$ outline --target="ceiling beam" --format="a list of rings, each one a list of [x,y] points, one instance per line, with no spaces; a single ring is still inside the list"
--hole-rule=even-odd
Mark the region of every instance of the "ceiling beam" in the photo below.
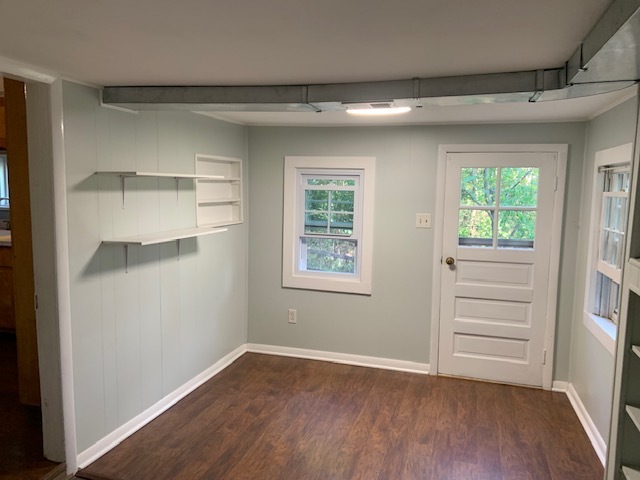
[[[185,110],[231,111],[316,111],[344,109],[343,104],[386,101],[397,101],[420,106],[420,101],[443,97],[478,97],[478,101],[535,101],[546,91],[542,99],[570,98],[617,90],[640,79],[640,47],[635,40],[640,37],[640,0],[614,0],[610,6],[564,66],[551,69],[514,72],[354,83],[260,86],[121,86],[105,87],[102,92],[104,104],[136,110],[178,109]]]

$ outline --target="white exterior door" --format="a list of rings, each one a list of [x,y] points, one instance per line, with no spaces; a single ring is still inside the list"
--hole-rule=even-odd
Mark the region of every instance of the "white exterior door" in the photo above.
[[[543,386],[543,366],[545,362],[545,334],[548,322],[550,262],[553,238],[559,238],[559,232],[554,232],[554,225],[561,225],[554,218],[554,201],[562,202],[561,198],[556,200],[558,152],[494,152],[490,153],[447,153],[442,249],[438,373],[534,386]]]

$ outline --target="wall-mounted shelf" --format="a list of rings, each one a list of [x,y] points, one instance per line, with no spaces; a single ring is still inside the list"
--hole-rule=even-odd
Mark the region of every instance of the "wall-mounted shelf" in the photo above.
[[[629,467],[623,466],[622,465],[622,470],[626,480],[640,480],[640,471]]]
[[[635,407],[630,405],[626,405],[625,409],[627,413],[631,419],[638,430],[640,431],[640,408]]]
[[[105,244],[132,245],[144,246],[158,244],[178,240],[206,235],[214,234],[223,232],[228,230],[223,228],[192,227],[192,228],[181,229],[156,233],[120,237],[101,241]]]
[[[223,175],[205,174],[170,173],[151,172],[139,171],[97,171],[96,174],[99,175],[116,176],[120,177],[121,182],[122,204],[123,210],[125,206],[125,180],[128,178],[140,178],[144,177],[161,178],[172,178],[175,180],[176,190],[176,195],[179,195],[179,181],[185,179],[215,181],[227,181]]]
[[[235,158],[197,154],[195,154],[195,171],[206,177],[196,180],[197,226],[222,226],[242,223],[243,219],[242,198],[242,160]]]
[[[155,172],[133,171],[98,171],[97,174],[102,175],[113,175],[127,178],[134,177],[159,177],[179,179],[197,179],[220,180],[224,180],[224,176],[218,175],[191,174],[181,173],[163,173]]]
[[[125,272],[128,272],[128,247],[132,245],[135,246],[145,246],[165,243],[173,241],[177,241],[178,261],[180,257],[180,241],[184,239],[220,233],[227,231],[227,228],[197,227],[180,229],[163,232],[119,237],[102,241],[103,244],[112,245],[121,245],[124,247],[125,263]]]
[[[240,203],[242,199],[238,198],[219,198],[217,199],[202,199],[197,201],[198,205],[218,204],[233,203]]]

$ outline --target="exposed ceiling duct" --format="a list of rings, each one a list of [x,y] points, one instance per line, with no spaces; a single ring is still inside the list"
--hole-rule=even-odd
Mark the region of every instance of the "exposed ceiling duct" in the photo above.
[[[267,86],[187,86],[105,87],[103,91],[103,103],[136,110],[177,109],[207,111],[272,111],[314,112],[346,110],[346,104],[353,103],[394,101],[398,106],[457,105],[480,103],[537,102],[582,97],[615,91],[628,87],[640,79],[640,0],[615,0],[564,66],[552,69],[502,73],[355,83]]]

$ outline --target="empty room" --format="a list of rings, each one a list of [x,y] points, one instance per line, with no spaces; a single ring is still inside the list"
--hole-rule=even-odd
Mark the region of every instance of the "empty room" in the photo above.
[[[0,180],[3,263],[0,272],[1,341],[0,404],[8,421],[1,438],[0,478],[114,480],[213,479],[604,479],[640,480],[640,214],[636,214],[639,67],[635,39],[640,33],[640,0],[578,0],[523,2],[461,0],[214,2],[94,2],[0,2],[0,114]]]

